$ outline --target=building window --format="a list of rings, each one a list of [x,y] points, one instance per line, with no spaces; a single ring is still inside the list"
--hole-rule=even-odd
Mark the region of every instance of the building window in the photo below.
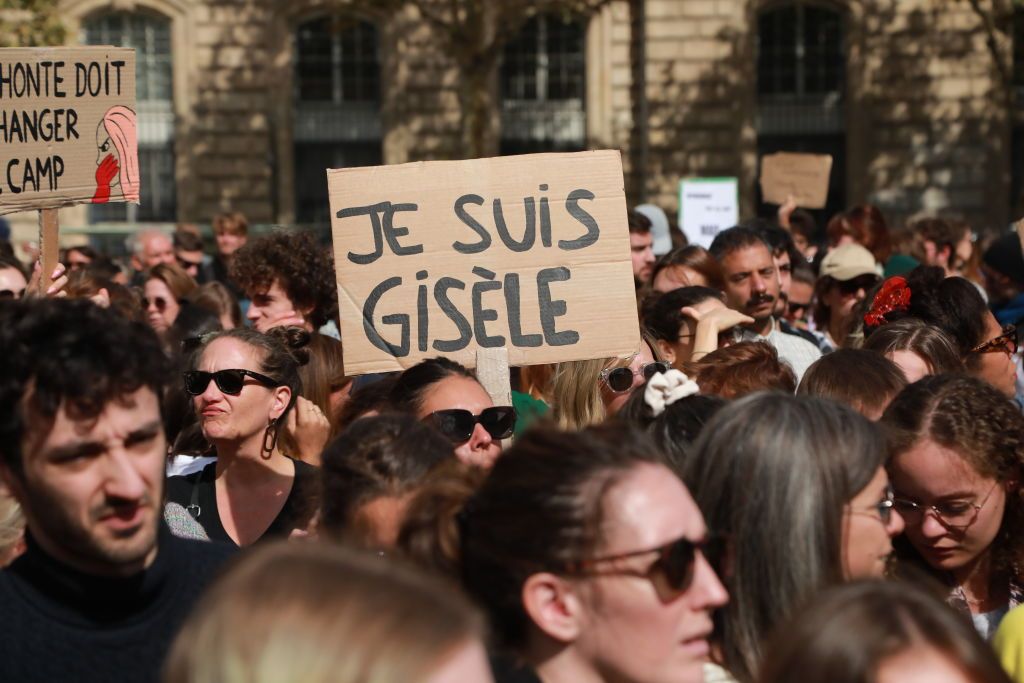
[[[295,214],[298,223],[329,225],[330,213],[325,169],[377,165],[382,164],[382,136],[380,120],[381,87],[378,32],[374,25],[363,21],[324,17],[304,22],[296,29],[294,142]]]
[[[781,151],[832,154],[833,162],[828,204],[822,214],[823,219],[845,208],[845,161],[846,141],[843,105],[846,64],[842,15],[836,11],[809,3],[796,2],[763,11],[759,16],[757,38],[757,84],[758,102],[756,120],[759,156]],[[769,213],[775,207],[762,207]]]
[[[83,43],[127,47],[136,49],[136,105],[140,178],[140,204],[116,203],[89,206],[89,222],[174,221],[176,217],[174,145],[175,116],[174,112],[171,45],[171,23],[168,18],[149,12],[112,12],[93,17],[83,24]]]
[[[531,19],[505,49],[500,71],[501,99],[501,153],[512,154],[548,151],[578,151],[586,148],[585,73],[585,41],[586,23],[584,19],[565,20],[558,16],[542,15]]]

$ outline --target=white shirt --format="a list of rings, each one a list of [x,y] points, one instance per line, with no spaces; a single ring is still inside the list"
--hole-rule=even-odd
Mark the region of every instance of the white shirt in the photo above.
[[[768,343],[775,348],[781,360],[786,363],[793,369],[798,385],[801,380],[807,368],[822,356],[821,351],[812,343],[798,336],[784,333],[775,328],[773,323],[771,332],[766,336],[762,336],[751,330],[743,327],[741,341],[760,341]]]

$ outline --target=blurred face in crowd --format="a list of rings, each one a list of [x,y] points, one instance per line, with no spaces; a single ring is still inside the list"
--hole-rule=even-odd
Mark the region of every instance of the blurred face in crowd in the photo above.
[[[682,586],[671,587],[655,550],[681,538],[698,543],[706,538],[707,530],[700,511],[682,482],[662,465],[638,464],[606,493],[603,503],[602,539],[594,553],[597,560],[588,575],[576,580],[581,604],[578,633],[573,645],[600,675],[602,680],[658,683],[702,682],[702,666],[708,659],[713,611],[728,602],[728,595],[703,553],[696,552],[690,581]],[[613,558],[649,549],[653,552],[617,559]]]
[[[710,286],[707,279],[699,272],[687,266],[677,265],[664,268],[654,277],[653,288],[656,292],[663,293],[669,292],[682,287],[693,286]]]
[[[903,371],[908,383],[913,383],[926,376],[933,374],[933,371],[925,359],[912,351],[906,350],[896,350],[885,355],[896,364]]]
[[[66,256],[67,270],[72,271],[85,268],[91,264],[92,260],[91,258],[74,248],[70,248],[67,252]]]
[[[679,329],[679,335],[676,341],[671,343],[664,340],[658,340],[657,343],[662,357],[676,369],[683,370],[683,365],[691,360],[695,343],[696,327],[696,321],[688,317],[684,317],[683,322]],[[716,298],[709,298],[692,307],[702,316],[711,311],[725,308],[725,304]]]
[[[904,525],[899,513],[884,505],[890,496],[889,480],[884,468],[879,467],[869,484],[847,503],[844,515],[842,557],[845,578],[849,580],[883,576],[888,559],[892,552],[891,539],[903,531]]]
[[[215,230],[215,236],[218,252],[223,256],[230,257],[247,242],[247,235],[235,228],[219,228]]]
[[[783,250],[773,256],[779,281],[779,296],[773,313],[776,317],[780,317],[784,314],[790,291],[792,282],[792,267],[790,255],[787,251]]]
[[[975,679],[966,675],[953,659],[934,648],[924,645],[918,645],[883,660],[879,665],[874,683],[972,683]]]
[[[968,361],[968,368],[974,375],[990,384],[1009,397],[1015,396],[1016,390],[1016,365],[1013,353],[1013,341],[1005,340],[992,345],[988,345],[981,351],[971,352]],[[1004,334],[1002,329],[991,312],[985,311],[986,342],[1000,339]]]
[[[721,261],[725,282],[725,291],[728,307],[746,314],[762,324],[770,319],[779,296],[779,280],[774,260],[768,246],[761,244],[755,244],[750,246],[739,248],[723,256]]]
[[[97,417],[80,419],[68,413],[62,404],[51,423],[39,417],[27,421],[36,428],[28,429],[22,444],[22,474],[16,474],[2,466],[3,478],[23,508],[32,535],[49,555],[81,571],[104,576],[126,576],[143,570],[155,557],[158,524],[162,517],[162,497],[166,450],[157,394],[147,386],[108,402]]]
[[[634,356],[628,366],[633,371],[633,384],[628,390],[621,392],[615,392],[610,389],[606,382],[599,379],[600,388],[603,402],[608,415],[613,415],[619,411],[629,398],[633,391],[644,384],[643,367],[656,360],[650,347],[647,343],[643,342],[639,353]],[[617,367],[614,363],[608,368]]]
[[[135,265],[138,270],[150,268],[161,263],[175,263],[175,258],[172,241],[169,236],[157,233],[146,233],[141,240],[142,251],[141,255],[141,266]]]
[[[7,299],[18,299],[22,298],[27,287],[27,281],[23,274],[18,269],[11,267],[4,267],[0,266],[0,300]]]
[[[166,284],[161,280],[154,278],[149,278],[144,285],[144,304],[148,324],[161,336],[167,331],[174,322],[180,310],[180,305]]]
[[[261,447],[265,431],[270,421],[281,416],[289,403],[292,391],[286,386],[268,387],[251,377],[245,377],[241,391],[237,394],[227,394],[220,389],[212,378],[201,394],[192,397],[195,411],[199,418],[203,436],[214,445],[227,444],[247,446],[254,450]],[[240,369],[261,372],[261,351],[240,340],[231,338],[219,338],[207,344],[197,365],[198,370],[210,372],[227,369]]]
[[[202,264],[203,256],[202,250],[192,251],[181,249],[176,249],[175,254],[176,262],[186,273],[194,279],[199,278],[199,269]]]
[[[653,233],[649,231],[645,233],[629,232],[633,273],[636,279],[643,283],[649,282],[653,271],[653,266],[656,260],[652,249],[653,239]]]
[[[285,320],[297,317],[306,318],[311,311],[307,308],[299,311],[278,279],[274,279],[268,288],[262,291],[248,292],[251,302],[246,315],[247,319],[251,321],[254,328],[261,332],[266,332],[274,327],[278,326]],[[307,330],[312,331],[312,325],[307,322],[303,325]]]
[[[831,325],[843,326],[850,318],[855,307],[865,299],[867,290],[871,289],[879,280],[879,276],[872,274],[865,274],[845,281],[833,280],[831,284],[825,291],[823,295],[823,303],[828,307]]]
[[[793,280],[790,285],[789,297],[787,305],[786,317],[791,323],[800,324],[805,324],[808,320],[813,300],[814,289],[813,285],[804,282]]]
[[[931,567],[938,570],[956,573],[969,568],[988,551],[1000,528],[1006,504],[1006,489],[996,479],[979,474],[956,449],[941,445],[926,436],[905,452],[897,455],[891,461],[889,469],[896,496],[896,506],[905,521],[905,533],[909,541]]]
[[[475,379],[459,376],[449,376],[429,387],[425,392],[416,417],[422,420],[439,410],[460,409],[467,410],[478,417],[481,411],[494,405],[490,396]],[[455,445],[454,454],[463,463],[485,467],[490,467],[501,453],[502,447],[501,442],[492,438],[482,425],[477,422],[469,439],[464,442]]]

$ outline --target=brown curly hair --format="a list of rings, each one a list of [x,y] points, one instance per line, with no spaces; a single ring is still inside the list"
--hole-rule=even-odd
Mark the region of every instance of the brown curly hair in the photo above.
[[[936,375],[924,378],[908,387],[890,404],[881,421],[886,430],[890,457],[907,451],[922,438],[928,438],[940,445],[954,450],[980,475],[995,479],[1001,483],[1019,479],[1024,470],[1024,417],[1017,406],[996,389],[980,379],[959,375]],[[1024,578],[1024,547],[1019,540],[1024,534],[1024,499],[1018,491],[1008,493],[1005,511],[1000,530],[993,543],[993,558],[998,569],[1010,571],[1018,581]]]
[[[250,241],[236,252],[231,267],[230,278],[251,298],[254,293],[268,289],[276,279],[296,308],[311,308],[310,320],[316,328],[338,318],[337,297],[333,259],[329,250],[318,244],[311,233],[276,231]]]

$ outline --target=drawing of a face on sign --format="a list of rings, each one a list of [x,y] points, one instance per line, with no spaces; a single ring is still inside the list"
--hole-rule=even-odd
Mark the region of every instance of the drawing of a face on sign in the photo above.
[[[136,114],[132,109],[119,105],[110,108],[96,127],[97,167],[95,177],[97,185],[92,203],[105,203],[110,201],[112,194],[116,198],[122,198],[126,201],[139,201],[139,172],[137,154],[137,141]]]

